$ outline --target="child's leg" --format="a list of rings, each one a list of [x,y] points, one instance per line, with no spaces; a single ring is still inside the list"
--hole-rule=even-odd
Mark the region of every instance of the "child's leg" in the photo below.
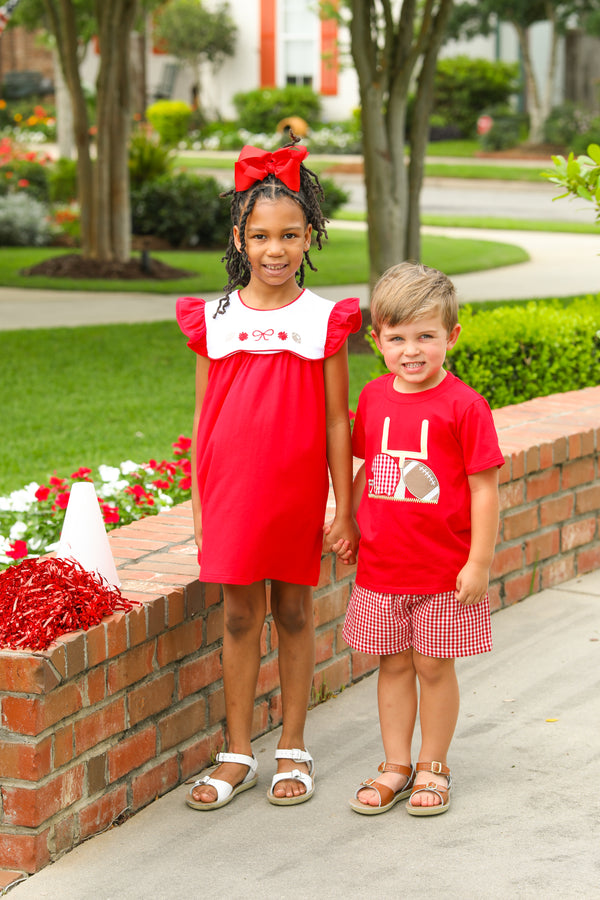
[[[304,749],[304,730],[315,664],[315,647],[312,594],[312,587],[296,585],[278,581],[271,581],[271,609],[278,633],[279,645],[279,666],[282,702],[282,732],[277,749]],[[299,780],[281,780],[273,789],[275,797],[294,797],[306,792],[304,785]],[[297,769],[308,772],[308,764],[282,759],[278,761],[277,773]]]
[[[420,700],[419,707],[422,741],[418,761],[427,762],[436,761],[447,765],[447,755],[457,722],[459,707],[459,690],[455,670],[455,660],[429,657],[413,651],[414,663],[420,686]],[[440,803],[439,797],[431,792],[424,791],[415,795],[410,802],[415,806],[434,806]],[[423,772],[416,775],[415,786],[433,781],[443,787],[447,786],[446,776]]]
[[[223,675],[229,752],[251,755],[251,733],[254,704],[260,660],[260,641],[266,613],[266,597],[264,580],[250,585],[223,585],[225,614],[223,648]],[[241,782],[248,772],[248,767],[237,763],[226,762],[219,766],[211,776],[235,785]],[[216,789],[209,785],[195,787],[191,795],[196,801],[207,803],[216,799]]]
[[[378,706],[381,732],[386,761],[391,763],[410,766],[411,762],[411,746],[416,716],[417,705],[416,675],[413,663],[413,650],[409,649],[396,654],[381,656],[378,680]],[[376,775],[376,780],[388,786],[395,792],[401,789],[408,780],[405,775],[389,772]],[[368,788],[360,789],[357,800],[366,805],[378,806],[380,802],[379,793]]]

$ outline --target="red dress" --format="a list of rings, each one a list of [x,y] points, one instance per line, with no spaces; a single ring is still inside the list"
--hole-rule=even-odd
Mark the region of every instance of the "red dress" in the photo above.
[[[361,320],[358,298],[332,302],[305,289],[291,304],[276,310],[258,310],[245,306],[237,291],[229,296],[229,305],[223,310],[223,302],[184,298],[177,301],[177,319],[191,349],[211,360],[198,432],[197,475],[202,508],[203,545],[200,557],[200,580],[244,585],[267,578],[298,584],[316,584],[319,576],[325,509],[328,491],[324,373],[324,360],[338,352],[350,333],[359,329]]]

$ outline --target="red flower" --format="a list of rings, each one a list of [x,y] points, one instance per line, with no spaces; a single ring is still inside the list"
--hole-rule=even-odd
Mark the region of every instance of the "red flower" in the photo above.
[[[174,451],[175,455],[180,455],[183,453],[187,453],[191,448],[191,439],[184,436],[185,435],[180,435],[177,441],[172,444]]]
[[[159,489],[166,490],[171,486],[171,482],[167,480],[161,479],[157,479],[152,482],[154,486]]]
[[[106,504],[101,504],[102,511],[104,522],[108,524],[114,524],[119,522],[120,516],[118,507],[114,506],[110,506]]]
[[[288,336],[287,332],[283,331],[279,331],[278,334],[279,339],[283,341],[287,340]]]
[[[36,500],[40,501],[46,501],[50,493],[50,489],[45,486],[40,486],[35,493]]]
[[[17,560],[21,559],[27,556],[28,551],[26,542],[22,540],[16,540],[10,545],[11,549],[6,552],[6,556],[11,558]]]
[[[145,490],[141,485],[138,484],[133,486],[129,486],[125,489],[125,493],[129,493],[135,497],[136,505],[141,506],[145,504],[150,506],[154,505],[154,500]]]
[[[80,467],[76,472],[72,473],[71,478],[73,480],[92,480],[87,477],[91,474],[92,470],[88,468]]]
[[[17,185],[17,186],[21,188],[25,188],[29,186],[30,182],[26,179],[22,178],[18,180]]]
[[[191,476],[186,476],[181,479],[180,478],[179,485],[180,489],[185,490],[189,490],[191,487]]]
[[[57,488],[62,488],[66,487],[66,481],[55,476],[50,476],[50,486]]]
[[[68,504],[70,493],[68,492],[62,492],[58,494],[53,508],[66,509]]]
[[[239,339],[242,341],[244,341],[248,339],[248,334],[245,332],[241,332],[239,335]]]

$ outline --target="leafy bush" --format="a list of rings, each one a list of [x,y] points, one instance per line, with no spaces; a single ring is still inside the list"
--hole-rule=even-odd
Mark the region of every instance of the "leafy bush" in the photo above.
[[[284,88],[275,88],[259,89],[234,95],[233,101],[237,111],[239,127],[252,132],[274,132],[280,120],[291,115],[302,117],[312,128],[320,121],[321,103],[319,96],[310,87],[288,86]]]
[[[479,138],[482,149],[488,151],[494,151],[503,150],[517,145],[526,131],[527,118],[523,115],[516,113],[508,106],[502,106],[483,111],[485,116],[489,116],[493,122],[490,129],[480,134]]]
[[[160,100],[146,108],[146,117],[159,136],[161,141],[170,146],[176,145],[180,140],[184,139],[188,131],[193,109],[183,101]]]
[[[23,191],[42,203],[47,202],[49,198],[48,177],[48,169],[36,161],[24,159],[16,159],[0,167],[0,193],[5,194],[10,191],[16,190]]]
[[[320,182],[324,192],[324,199],[321,205],[323,213],[326,218],[331,219],[338,209],[348,202],[351,194],[330,178],[320,178]]]
[[[78,194],[77,183],[77,165],[76,161],[65,158],[59,158],[49,169],[48,173],[49,191],[50,200],[54,203],[69,203],[76,199]]]
[[[161,176],[168,174],[171,169],[173,160],[170,148],[145,135],[141,130],[132,135],[129,148],[129,158],[128,162],[131,188],[134,189]]]
[[[50,239],[50,228],[48,220],[46,207],[32,196],[21,191],[0,197],[0,246],[41,246],[47,244]]]
[[[600,381],[600,294],[575,300],[565,308],[558,301],[540,302],[532,301],[522,305],[505,305],[492,310],[478,311],[476,306],[467,306],[461,309],[460,319],[463,329],[457,344],[447,358],[447,368],[485,397],[493,408],[516,404],[533,398],[597,385]],[[382,357],[378,356],[379,373],[386,371]]]
[[[210,177],[200,177],[186,173],[180,173],[174,176],[164,176],[133,190],[131,196],[133,233],[137,235],[154,235],[169,241],[174,246],[224,246],[227,242],[231,225],[229,207],[219,197],[221,187],[215,179]]]
[[[438,60],[435,79],[433,113],[442,117],[446,124],[457,126],[464,137],[474,137],[478,117],[484,109],[506,103],[519,87],[519,63],[492,62],[484,59],[474,59],[464,56]]]
[[[544,139],[549,143],[566,147],[571,145],[576,136],[583,135],[590,130],[593,118],[593,114],[583,106],[572,101],[567,101],[562,104],[553,108],[544,125]]]

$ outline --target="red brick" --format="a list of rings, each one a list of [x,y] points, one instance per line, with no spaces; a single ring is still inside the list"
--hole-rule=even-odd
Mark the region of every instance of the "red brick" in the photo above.
[[[84,766],[80,764],[36,788],[2,787],[3,822],[10,825],[25,827],[37,827],[61,810],[65,810],[83,796]]]
[[[576,493],[576,510],[577,514],[582,514],[593,511],[600,511],[600,484],[596,484],[592,486],[579,489]]]
[[[530,474],[540,469],[540,456],[539,447],[533,446],[527,449],[525,457],[526,473]]]
[[[198,651],[202,644],[202,620],[192,620],[177,627],[158,637],[157,646],[157,658],[159,666],[162,667],[173,661],[179,660]]]
[[[75,723],[75,744],[77,756],[94,746],[125,729],[125,699],[121,697],[99,710],[95,710],[85,717]]]
[[[55,641],[49,646],[47,650],[43,651],[43,656],[48,662],[53,670],[58,676],[59,682],[66,681],[67,669],[66,651],[64,644],[60,641]],[[56,686],[53,683],[52,687]]]
[[[0,873],[0,895],[3,895],[4,889],[23,880],[24,876],[23,872],[19,871],[19,872],[12,870],[2,870]]]
[[[208,766],[209,766],[216,753],[224,749],[224,738],[222,729],[218,729],[210,734],[204,736],[200,739],[180,752],[181,779],[186,780],[195,776]]]
[[[278,658],[276,657],[270,660],[263,661],[260,666],[256,693],[257,697],[267,694],[276,689],[279,685],[279,673]]]
[[[316,673],[313,679],[313,683],[317,692],[318,692],[322,685],[328,691],[339,691],[341,687],[350,684],[350,658],[347,656],[340,659],[333,661],[325,666]]]
[[[167,608],[167,624],[169,628],[173,628],[174,626],[178,625],[184,621],[185,611],[184,593],[169,596]]]
[[[587,548],[576,555],[577,574],[581,575],[587,572],[593,571],[598,568],[600,568],[600,546],[594,546],[596,547]]]
[[[379,665],[379,656],[372,655],[356,651],[352,651],[351,655],[352,667],[352,680],[354,681],[377,669]]]
[[[221,649],[217,649],[180,666],[178,681],[178,699],[182,699],[221,679],[222,675],[221,658]]]
[[[539,589],[540,581],[540,574],[538,570],[534,573],[528,573],[522,574],[504,581],[504,605],[508,606],[520,601]]]
[[[502,519],[503,535],[505,541],[513,540],[527,534],[535,532],[539,526],[538,508],[536,506],[525,510],[504,515]]]
[[[567,551],[591,542],[597,536],[597,524],[596,517],[589,517],[589,518],[565,524],[561,530],[561,548],[563,552]]]
[[[129,632],[129,646],[133,647],[145,641],[147,636],[146,615],[146,606],[135,607],[130,611],[127,619]]]
[[[491,568],[491,579],[498,578],[510,572],[520,570],[523,564],[523,555],[522,544],[502,548],[497,550],[494,557]]]
[[[155,766],[142,774],[135,777],[132,782],[132,789],[133,809],[137,810],[146,805],[176,786],[178,782],[178,765],[176,757],[172,757]]]
[[[201,583],[203,595],[204,595],[204,602],[205,608],[216,604],[222,602],[222,593],[221,586],[217,584],[207,583]],[[188,593],[192,587],[188,586]]]
[[[220,722],[224,722],[225,718],[225,700],[223,687],[211,692],[208,696],[208,717],[209,725],[212,726]]]
[[[206,645],[209,646],[223,638],[224,630],[224,610],[222,604],[209,610],[206,620]]]
[[[59,638],[65,647],[66,657],[66,671],[68,679],[73,679],[73,677],[84,671],[86,667],[86,648],[85,633],[80,631],[70,633]]]
[[[329,591],[323,595],[315,599],[314,604],[314,619],[315,627],[331,622],[345,614],[346,609],[349,597],[349,587],[345,585]]]
[[[490,585],[488,593],[490,610],[492,613],[501,609],[502,605],[500,594],[500,583]]]
[[[260,701],[255,704],[252,721],[251,732],[251,737],[253,740],[264,734],[268,730],[269,724],[269,705],[268,701]]]
[[[161,719],[159,723],[159,729],[161,741],[160,746],[161,752],[166,750],[192,737],[204,729],[206,717],[206,703],[204,698],[199,698],[180,707],[174,712]]]
[[[166,614],[166,608],[167,602],[165,597],[162,596],[151,599],[146,605],[147,613],[147,630],[149,638],[155,637],[160,634],[165,630]]]
[[[269,697],[269,716],[271,727],[274,728],[281,725],[283,717],[282,700],[280,692]]]
[[[0,778],[4,779],[11,778],[20,779],[26,781],[38,781],[50,773],[51,769],[52,745],[52,738],[49,736],[37,742],[22,742],[0,741]]]
[[[86,647],[86,654],[87,668],[90,669],[102,662],[106,660],[106,633],[102,622],[97,625],[92,627],[85,633]]]
[[[203,585],[196,578],[187,585],[185,589],[185,618],[190,619],[200,614],[213,603],[218,603],[220,599],[220,585],[215,584],[211,585]],[[212,588],[212,603],[207,602],[205,594],[204,587]]]
[[[333,649],[335,634],[335,629],[331,627],[316,636],[315,661],[318,664],[332,658],[333,654]]]
[[[108,764],[109,782],[113,782],[138,768],[156,756],[156,739],[157,735],[155,726],[150,726],[122,740],[116,745],[108,750],[107,755]]]
[[[541,588],[547,588],[562,583],[574,577],[575,575],[574,556],[562,557],[543,566],[541,573]]]
[[[525,455],[523,451],[518,451],[511,454],[511,475],[513,480],[521,478],[525,475]]]
[[[117,786],[112,792],[105,794],[91,803],[79,812],[80,836],[81,841],[103,830],[113,823],[118,817],[128,809],[127,794],[127,785]]]
[[[531,565],[541,559],[546,559],[557,554],[560,549],[560,533],[558,529],[553,529],[552,531],[537,535],[528,539],[525,543],[525,555],[527,565]]]
[[[572,493],[543,501],[540,505],[540,520],[542,527],[544,527],[566,521],[573,515],[574,498]]]
[[[151,675],[153,671],[154,642],[147,642],[134,648],[108,664],[107,683],[108,693],[113,694]]]
[[[117,612],[104,619],[104,623],[106,631],[107,653],[107,658],[112,658],[125,652],[128,646],[127,633],[127,613],[123,612]]]
[[[54,826],[51,841],[51,851],[53,858],[71,849],[78,841],[78,820],[76,815],[72,814],[56,822]]]
[[[540,445],[540,469],[546,469],[550,467],[554,464],[554,447],[553,443],[545,443]]]
[[[108,784],[107,771],[107,752],[105,751],[90,757],[87,761],[87,789],[88,798],[105,791]]]
[[[166,672],[158,677],[128,692],[127,699],[129,715],[129,725],[133,726],[144,719],[169,707],[173,701],[175,681],[173,672]]]
[[[594,460],[591,458],[583,458],[570,463],[564,464],[562,472],[562,477],[563,489],[568,489],[586,483],[594,481],[595,473]]]
[[[74,754],[74,731],[73,724],[69,723],[63,727],[57,729],[54,733],[54,741],[53,766],[55,770],[70,762]]]
[[[544,471],[537,475],[533,475],[526,480],[526,499],[530,502],[556,493],[560,487],[560,474],[558,468],[554,468]]]
[[[43,694],[47,694],[55,688],[61,681],[60,677],[47,659],[19,651],[4,650],[0,652],[0,691]]]
[[[88,705],[93,706],[97,705],[107,696],[106,685],[106,670],[105,666],[99,666],[89,671],[85,679],[87,694],[87,701]]]
[[[316,588],[317,590],[331,583],[332,579],[332,554],[326,554],[321,559],[319,579]]]
[[[15,867],[27,873],[32,874],[43,868],[51,860],[48,846],[49,828],[36,835],[28,834],[0,834],[0,866],[11,870]]]
[[[36,735],[82,708],[82,699],[79,686],[73,683],[68,683],[40,699],[33,699],[24,697],[6,696],[2,702],[2,724],[14,732],[30,735]]]
[[[525,484],[523,479],[510,482],[504,485],[500,485],[499,489],[500,509],[502,511],[509,509],[513,509],[523,504],[525,499]]]

